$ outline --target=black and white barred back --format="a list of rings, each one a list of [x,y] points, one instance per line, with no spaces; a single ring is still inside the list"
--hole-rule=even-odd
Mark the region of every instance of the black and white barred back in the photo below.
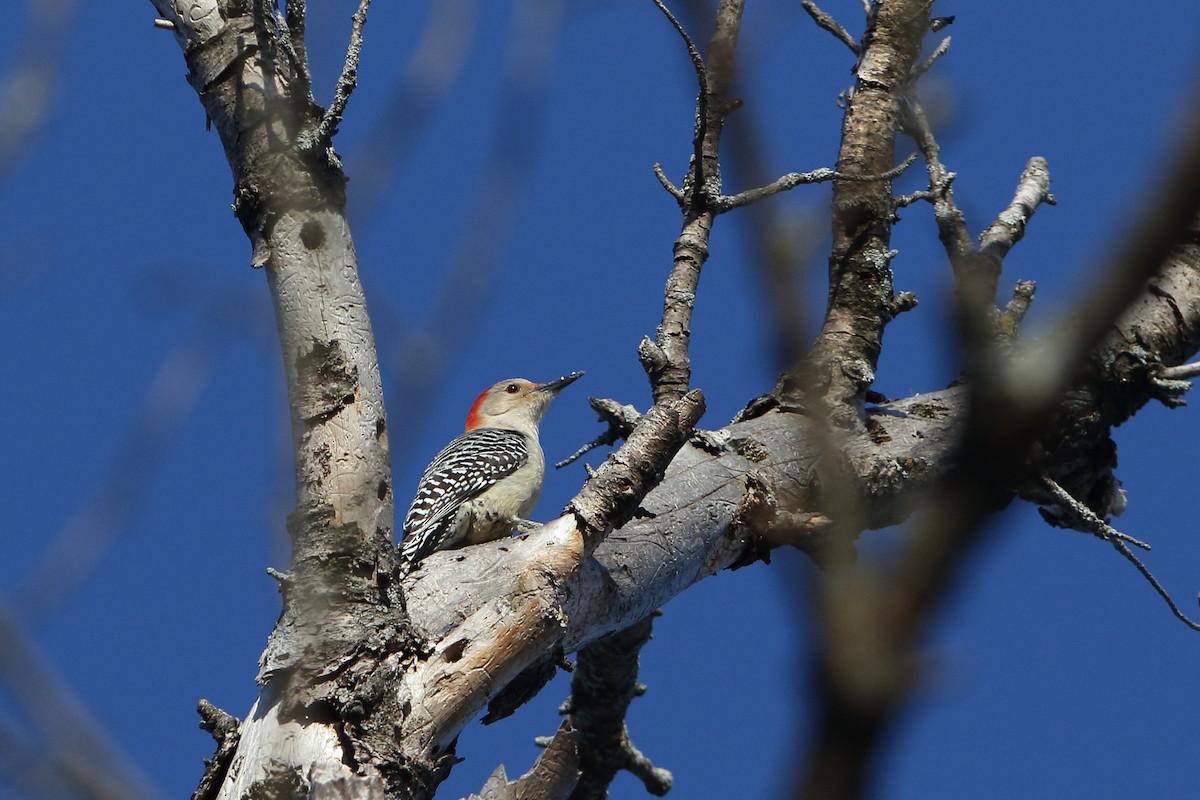
[[[413,564],[441,548],[455,527],[457,511],[463,504],[476,497],[500,480],[513,473],[528,461],[529,453],[525,436],[515,431],[499,428],[476,428],[455,437],[428,465],[419,482],[420,490],[410,506],[403,523],[404,538],[400,548],[401,558]]]

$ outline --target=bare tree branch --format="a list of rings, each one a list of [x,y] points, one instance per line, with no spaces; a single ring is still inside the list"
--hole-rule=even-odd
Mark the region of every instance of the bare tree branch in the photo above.
[[[300,78],[303,86],[307,86],[310,98],[312,82],[307,56],[306,30],[307,26],[307,0],[287,0],[285,11],[285,23],[289,33],[289,37],[297,58],[297,65],[301,71]]]
[[[1192,362],[1192,363],[1170,367],[1161,368],[1158,372],[1158,377],[1168,380],[1185,380],[1200,376],[1200,362]]]
[[[1076,375],[1079,367],[1109,330],[1109,325],[1139,298],[1148,280],[1153,279],[1177,247],[1190,242],[1200,210],[1200,103],[1193,101],[1191,114],[1171,160],[1174,167],[1163,172],[1162,185],[1144,195],[1152,201],[1139,207],[1138,218],[1130,234],[1120,246],[1111,250],[1115,255],[1099,271],[1102,277],[1078,308],[1069,320],[1063,320],[1054,334],[1045,341],[1026,349],[1012,365],[1013,371],[1028,381],[1027,390],[1041,407],[1051,404]]]
[[[673,780],[670,772],[653,766],[630,740],[625,723],[626,710],[639,691],[637,680],[639,651],[651,638],[652,619],[648,618],[630,627],[603,638],[581,650],[573,673],[571,695],[563,706],[576,730],[581,750],[581,776],[571,800],[602,800],[607,797],[610,784],[619,770],[629,770],[641,780],[650,794],[662,797],[670,788]]]
[[[994,305],[1004,258],[1024,233],[1025,226],[1041,203],[1055,203],[1049,190],[1050,176],[1046,161],[1040,157],[1031,158],[1021,176],[1012,201],[980,237],[980,246],[976,247],[969,235],[965,217],[956,204],[952,188],[954,175],[942,164],[939,145],[926,117],[914,85],[909,91],[905,126],[925,157],[930,188],[921,195],[933,205],[940,238],[947,253],[956,279],[958,320],[966,354],[967,370],[984,381],[997,372],[997,359],[1008,357],[1016,332],[1015,324],[1024,313],[1024,306],[1012,306],[1012,313],[1002,314]]]
[[[198,711],[202,719],[201,727],[210,733],[217,742],[217,749],[212,759],[205,760],[205,770],[197,789],[192,796],[192,800],[208,800],[217,796],[227,776],[240,740],[240,721],[205,700],[201,700],[198,706]]]
[[[910,82],[914,84],[943,56],[948,52],[951,42],[951,38],[947,35],[936,47],[925,60],[915,66],[910,76]],[[931,29],[934,28],[931,21]]]
[[[610,531],[623,525],[636,515],[642,498],[658,483],[671,460],[687,440],[704,410],[703,396],[699,390],[694,390],[673,402],[657,403],[643,416],[622,447],[613,453],[567,505],[564,513],[572,514],[578,520],[586,542],[586,550],[589,554]]]
[[[486,783],[479,795],[471,795],[470,800],[559,800],[566,800],[571,797],[579,778],[578,736],[569,720],[564,720],[556,734],[548,740],[546,747],[529,772],[516,781],[508,782],[503,765],[499,766]]]
[[[599,415],[600,421],[607,424],[607,429],[594,439],[580,447],[571,456],[554,464],[557,469],[564,468],[595,448],[613,444],[628,437],[643,418],[632,405],[620,404],[614,400],[591,397],[588,402]]]
[[[1200,346],[1200,311],[1179,308],[1161,332],[1140,329],[1161,314],[1173,282],[1189,280],[1200,260],[1166,248],[1187,264],[1169,264],[1135,312],[1115,326],[1122,341],[1161,342],[1160,351],[1118,376],[1109,352],[1095,352],[1087,381],[1060,406],[1060,394],[1021,394],[1022,364],[944,392],[866,407],[886,323],[914,299],[892,289],[890,238],[895,202],[884,178],[894,173],[894,139],[929,16],[929,0],[881,0],[871,3],[835,177],[832,283],[826,319],[810,360],[781,381],[777,403],[723,429],[694,435],[704,398],[691,384],[689,345],[692,308],[722,193],[718,146],[732,100],[732,66],[743,6],[738,0],[721,1],[706,65],[679,22],[701,85],[691,166],[681,188],[662,183],[685,202],[656,340],[640,347],[655,405],[619,432],[626,440],[571,501],[563,517],[520,537],[433,555],[405,577],[395,571],[387,435],[373,341],[345,219],[342,175],[337,164],[304,159],[298,131],[321,130],[328,118],[296,99],[304,81],[288,70],[304,53],[243,6],[206,0],[155,0],[184,49],[190,75],[234,167],[238,213],[275,300],[289,388],[299,504],[288,520],[295,554],[289,571],[277,573],[285,609],[262,658],[263,691],[244,721],[221,797],[337,793],[349,797],[429,798],[449,771],[461,729],[527,671],[581,649],[581,670],[608,695],[633,696],[632,667],[654,609],[705,576],[763,558],[773,545],[799,545],[828,566],[817,600],[822,633],[819,667],[825,692],[808,787],[812,796],[851,797],[861,794],[882,735],[910,693],[920,637],[991,511],[1019,496],[1047,504],[1044,474],[1102,516],[1114,508],[1110,464],[1068,481],[1060,472],[1087,447],[1103,455],[1115,417],[1164,390],[1161,364]],[[603,720],[585,718],[597,705],[580,701],[578,730],[563,728],[530,775],[513,784],[498,770],[483,796],[565,796],[581,769],[590,786],[607,786],[612,772],[586,759],[608,752],[655,790],[668,782],[627,740],[623,707]],[[931,496],[894,568],[854,567],[844,549],[829,546],[865,528],[904,521]],[[1049,189],[1032,162],[1007,213],[984,234],[990,257],[1001,260]],[[957,253],[975,256],[930,133],[925,159],[939,165],[925,198],[944,205]],[[1006,316],[1015,324],[1027,308],[1033,287],[1019,284]],[[603,735],[609,745],[590,749],[573,762],[579,736]],[[1075,409],[1090,401],[1097,407],[1081,429]],[[283,24],[292,37],[303,20]],[[825,421],[841,425],[836,442]]]
[[[1016,243],[1023,237],[1026,225],[1039,205],[1043,203],[1054,205],[1056,201],[1049,191],[1050,178],[1046,160],[1035,156],[1029,160],[1020,178],[1011,203],[980,236],[980,252],[998,261],[1002,260]]]
[[[311,140],[302,139],[299,143],[301,149],[329,146],[341,120],[350,97],[357,85],[357,75],[362,45],[362,34],[371,0],[359,0],[359,4],[352,18],[352,28],[343,67],[336,84],[333,100],[321,119]],[[311,86],[311,77],[307,80]]]
[[[1166,590],[1145,565],[1129,548],[1129,544],[1149,551],[1149,545],[1115,529],[1098,516],[1093,511],[1073,497],[1052,479],[1044,478],[1043,483],[1057,500],[1065,507],[1069,508],[1078,519],[1079,526],[1104,541],[1108,542],[1124,557],[1134,565],[1145,579],[1166,603],[1174,615],[1192,630],[1200,631],[1200,624],[1187,616],[1174,601]]]
[[[861,52],[859,44],[831,15],[821,9],[811,0],[802,0],[802,7],[818,25],[832,34],[845,45],[857,56]]]
[[[834,181],[833,245],[829,273],[830,296],[824,324],[814,347],[802,365],[784,374],[776,388],[776,396],[793,400],[802,397],[821,402],[837,428],[860,426],[863,398],[873,380],[885,325],[891,318],[893,304],[890,235],[894,206],[889,183]],[[857,67],[855,89],[847,104],[837,168],[837,172],[860,175],[884,174],[894,166],[895,137],[910,76],[928,21],[930,0],[882,0],[872,5]]]
[[[944,475],[926,510],[919,515],[895,569],[859,567],[832,575],[823,584],[819,602],[823,646],[819,658],[823,705],[815,750],[803,781],[805,797],[861,797],[880,741],[906,699],[916,676],[916,648],[934,609],[954,584],[961,565],[979,539],[984,518],[1010,500],[1009,487],[1019,487],[1023,497],[1046,503],[1043,482],[1028,454],[1037,440],[1042,462],[1067,475],[1084,491],[1067,490],[1100,515],[1120,512],[1111,473],[1112,445],[1107,435],[1114,420],[1123,414],[1117,399],[1128,392],[1130,402],[1144,403],[1151,394],[1146,380],[1131,394],[1111,373],[1122,344],[1142,337],[1154,348],[1153,318],[1174,307],[1173,333],[1161,341],[1163,353],[1197,346],[1197,301],[1179,303],[1178,281],[1193,285],[1200,262],[1194,241],[1159,265],[1160,275],[1110,331],[1109,339],[1083,366],[1087,373],[1073,391],[1043,407],[1045,386],[1029,386],[1036,377],[1019,362],[975,385],[969,383],[958,469]],[[1186,193],[1166,194],[1177,203]]]
[[[704,155],[704,145],[710,119],[711,87],[707,68],[699,51],[693,40],[679,21],[661,0],[652,0],[680,35],[684,42],[696,73],[699,86],[693,140],[692,162],[689,174],[693,195],[691,201],[692,207],[700,207],[703,203],[702,193],[705,186],[704,170],[706,165]]]
[[[850,175],[826,168],[822,168],[806,173],[788,173],[766,185],[730,196],[722,195],[714,201],[719,211],[723,212],[748,205],[784,191],[788,191],[800,185],[837,180],[849,182],[867,182],[891,180],[907,170],[917,158],[914,153],[898,166],[876,175]]]
[[[331,160],[314,167],[292,136],[320,125],[313,107],[292,101],[290,75],[273,72],[273,31],[265,31],[267,13],[231,4],[219,11],[207,0],[155,0],[159,13],[174,22],[192,83],[225,148],[235,179],[235,211],[252,244],[252,264],[264,267],[275,308],[292,416],[298,506],[288,520],[294,555],[283,589],[284,610],[262,656],[261,677],[268,684],[244,729],[238,752],[266,753],[290,736],[296,742],[284,764],[304,763],[305,775],[320,774],[326,783],[360,779],[347,772],[343,743],[316,725],[302,738],[287,730],[313,706],[339,707],[374,758],[359,754],[377,775],[397,763],[389,707],[376,720],[362,701],[334,700],[349,664],[363,663],[380,670],[378,654],[368,643],[387,648],[404,641],[394,609],[404,607],[391,579],[395,572],[392,495],[386,421],[374,342],[344,211],[344,177]],[[226,788],[237,798],[241,788],[294,785],[295,774],[255,759],[242,759],[245,768],[230,774]],[[261,49],[262,60],[245,57],[250,46]]]
[[[684,38],[696,69],[701,88],[697,104],[694,151],[682,194],[692,199],[684,205],[682,230],[675,242],[673,266],[665,287],[662,320],[657,329],[655,340],[643,339],[639,347],[639,358],[649,378],[655,404],[679,400],[690,387],[691,371],[688,351],[691,332],[691,316],[701,270],[708,256],[708,240],[716,213],[711,201],[721,194],[719,145],[725,118],[736,105],[728,96],[732,79],[734,54],[740,29],[743,0],[721,0],[717,7],[715,28],[709,44],[709,63],[700,62],[695,46],[678,21],[658,0],[654,0]]]

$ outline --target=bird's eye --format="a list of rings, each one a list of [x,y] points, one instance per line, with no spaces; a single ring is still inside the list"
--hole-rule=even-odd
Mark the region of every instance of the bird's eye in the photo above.
[[[509,394],[516,394],[519,390],[519,386],[515,383],[510,383],[505,387],[505,391]]]

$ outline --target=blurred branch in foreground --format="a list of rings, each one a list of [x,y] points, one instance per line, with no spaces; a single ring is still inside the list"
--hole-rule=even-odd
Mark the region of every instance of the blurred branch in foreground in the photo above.
[[[0,77],[0,184],[4,181],[21,156],[30,146],[49,115],[56,94],[67,42],[67,36],[75,11],[75,0],[29,0],[26,6],[26,30],[14,61]],[[16,12],[9,10],[4,13],[10,21]]]

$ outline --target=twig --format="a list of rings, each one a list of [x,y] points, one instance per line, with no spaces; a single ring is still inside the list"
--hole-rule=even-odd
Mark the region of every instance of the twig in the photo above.
[[[1116,538],[1148,551],[1151,549],[1150,545],[1135,538],[1114,529],[1084,504],[1075,498],[1060,485],[1050,477],[1044,476],[1041,480],[1043,485],[1047,488],[1058,502],[1064,506],[1072,515],[1073,521],[1081,525],[1084,532],[1090,533],[1106,541]]]
[[[1160,374],[1151,374],[1149,378],[1152,396],[1169,408],[1174,408],[1186,405],[1186,401],[1182,397],[1192,389],[1192,384],[1186,380],[1174,380],[1164,377]]]
[[[342,119],[342,115],[350,97],[357,85],[357,74],[362,45],[362,34],[371,0],[360,0],[358,7],[353,16],[351,32],[343,67],[335,88],[334,97],[308,144],[308,147],[325,147],[329,145]]]
[[[307,61],[306,44],[306,32],[307,0],[287,0],[285,21],[293,47],[298,58],[297,66],[303,69],[304,77],[311,88],[311,78]]]
[[[306,54],[304,39],[306,7],[304,3],[289,4],[286,19],[271,0],[253,0],[252,17],[256,40],[262,55],[264,77],[272,90],[271,96],[283,95],[279,84],[288,80],[286,95],[298,119],[307,119],[315,103],[312,93],[312,82]],[[310,149],[315,140],[313,134],[303,131],[297,139],[297,146],[302,150]],[[281,51],[288,67],[281,71],[278,66]]]
[[[701,203],[706,184],[703,175],[703,162],[704,140],[707,131],[710,87],[705,63],[694,42],[680,22],[667,7],[662,0],[651,0],[671,23],[684,41],[695,71],[699,87],[693,137],[692,176],[693,201],[698,207]]]
[[[926,161],[926,168],[929,178],[929,188],[924,195],[933,205],[940,238],[957,276],[966,269],[965,257],[975,252],[964,217],[955,203],[952,186],[956,175],[948,170],[940,160],[940,147],[933,133],[915,90],[911,89],[907,97],[908,103],[905,118],[905,129],[916,143]]]
[[[707,91],[706,68],[702,57],[693,40],[679,21],[661,0],[651,0],[667,18],[683,39],[697,75],[702,95]]]
[[[927,202],[932,203],[936,201],[937,193],[930,190],[918,190],[909,194],[896,196],[894,200],[895,208],[904,208],[919,202]],[[949,173],[951,178],[956,177],[953,173]]]
[[[601,435],[579,447],[576,451],[566,458],[555,463],[555,468],[560,469],[565,468],[592,450],[602,446],[607,446],[615,443],[619,438],[613,429],[609,428]]]
[[[935,62],[947,52],[951,43],[951,37],[946,36],[938,45],[925,60],[916,65],[910,73],[910,82],[915,84],[918,79],[933,66]]]
[[[624,445],[610,456],[567,505],[564,513],[573,514],[585,538],[585,552],[589,555],[610,531],[631,520],[645,495],[660,481],[667,465],[691,435],[694,427],[704,410],[703,394],[695,388],[676,400],[659,402],[649,410],[627,438]]]
[[[819,26],[834,35],[838,40],[842,42],[857,56],[862,52],[860,46],[855,38],[830,15],[821,9],[811,0],[802,0],[802,6]]]
[[[564,468],[595,448],[613,444],[617,441],[628,437],[643,417],[633,406],[620,404],[613,400],[591,397],[589,402],[593,409],[597,411],[602,422],[607,422],[608,426],[604,433],[582,446],[573,454],[555,464],[556,469]]]
[[[711,201],[717,212],[721,213],[753,203],[784,191],[788,191],[800,185],[839,180],[853,182],[867,182],[891,179],[901,174],[916,161],[917,153],[909,156],[899,165],[885,172],[873,175],[854,175],[841,172],[828,168],[822,168],[806,173],[789,173],[764,186],[744,191],[734,195],[721,195]]]
[[[1004,258],[1023,234],[1026,224],[1041,203],[1054,203],[1049,191],[1050,175],[1045,160],[1039,156],[1031,158],[1022,173],[1012,200],[981,236],[978,248],[972,242],[964,216],[955,201],[952,186],[954,176],[940,160],[940,147],[931,129],[914,87],[908,94],[906,128],[925,157],[931,186],[920,198],[931,201],[941,241],[950,261],[957,284],[958,315],[968,367],[985,381],[999,374],[989,366],[994,358],[993,347],[1001,340],[1013,341],[1015,329],[1005,330],[998,327],[1000,320],[995,307],[995,297]],[[1028,305],[1009,307],[1023,315]],[[1009,322],[1020,322],[1009,313]]]
[[[1073,497],[1055,481],[1047,476],[1043,476],[1042,483],[1060,503],[1073,513],[1079,522],[1083,524],[1085,531],[1113,545],[1116,550],[1132,563],[1168,605],[1174,615],[1193,630],[1200,631],[1200,623],[1195,622],[1183,613],[1164,588],[1144,564],[1129,548],[1127,543],[1146,550],[1150,549],[1149,545],[1116,530],[1084,504]]]
[[[692,162],[681,191],[686,199],[682,201],[683,223],[673,249],[673,264],[664,289],[663,313],[653,341],[646,337],[639,345],[639,358],[650,382],[655,404],[676,402],[689,391],[691,376],[689,349],[692,313],[701,270],[708,257],[708,243],[712,225],[717,213],[711,201],[721,194],[719,158],[720,139],[725,117],[735,105],[726,97],[732,82],[733,60],[739,33],[744,0],[719,0],[714,30],[709,42],[709,63],[706,67],[690,37],[661,1],[654,0],[686,42],[701,88],[697,103]],[[665,176],[660,176],[665,188],[675,194]]]
[[[212,759],[205,759],[206,768],[196,790],[192,796],[192,800],[208,800],[216,798],[234,757],[240,738],[240,723],[238,719],[218,708],[203,698],[198,705],[198,712],[202,719],[200,727],[212,735],[217,744],[217,748]]]
[[[664,188],[669,193],[683,206],[685,202],[685,196],[684,192],[675,186],[664,173],[661,163],[656,162],[653,169],[656,176]]]
[[[1192,362],[1187,364],[1165,367],[1161,368],[1156,375],[1157,378],[1168,380],[1186,380],[1200,376],[1200,362]]]
[[[1056,200],[1050,192],[1050,176],[1047,163],[1043,157],[1035,156],[1028,161],[1017,184],[1012,201],[980,236],[980,252],[1001,262],[1011,249],[1023,236],[1026,225],[1041,203],[1055,206]]]
[[[625,770],[641,781],[648,792],[655,796],[665,796],[673,785],[673,774],[665,768],[657,767],[626,736],[624,742],[627,759],[625,766]]]
[[[1008,320],[1013,332],[1017,331],[1035,296],[1036,282],[1028,280],[1019,281],[1014,289],[1012,298],[1007,304],[1003,313]]]

